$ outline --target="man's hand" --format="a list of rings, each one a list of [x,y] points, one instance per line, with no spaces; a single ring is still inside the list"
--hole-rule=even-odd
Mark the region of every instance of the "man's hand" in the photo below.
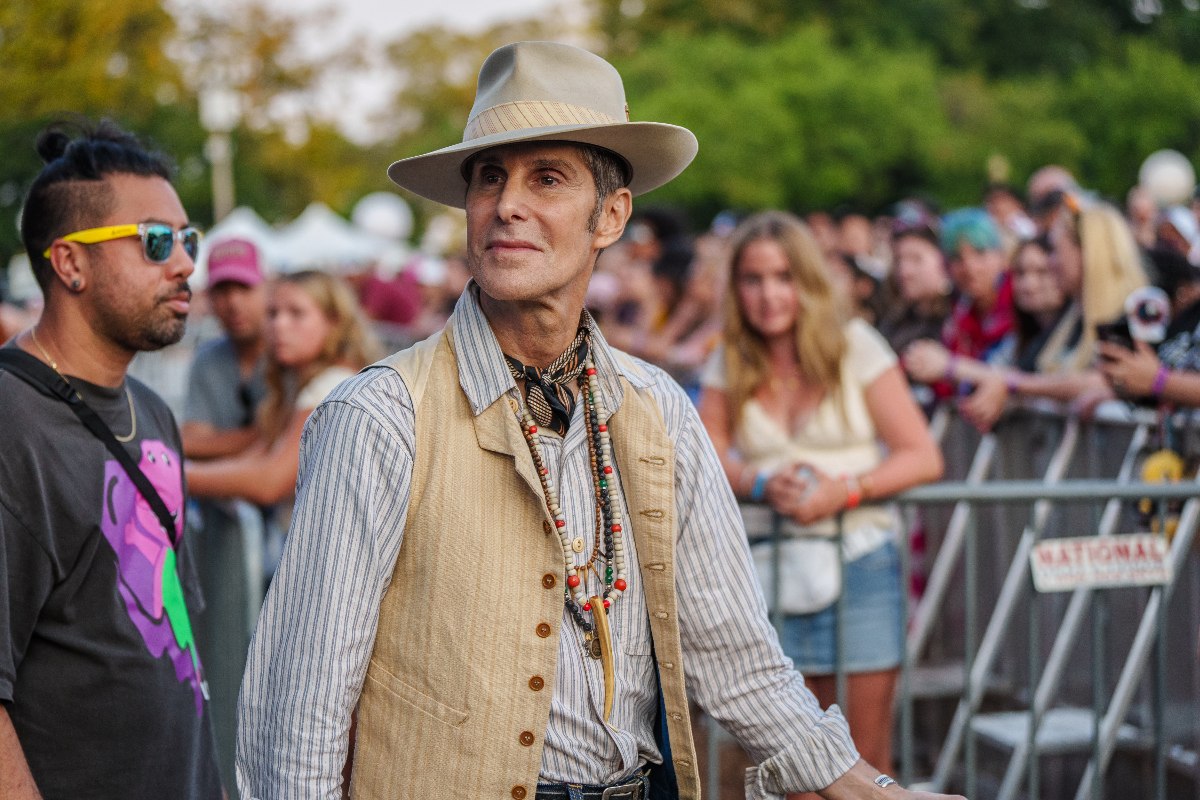
[[[874,781],[881,773],[860,759],[846,774],[817,794],[828,800],[966,800],[961,796],[909,790],[896,783],[883,787],[878,786]]]

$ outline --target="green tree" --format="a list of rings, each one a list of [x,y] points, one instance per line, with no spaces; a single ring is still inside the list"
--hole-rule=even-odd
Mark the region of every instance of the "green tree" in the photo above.
[[[1190,62],[1200,61],[1200,14],[1187,3],[1163,2],[1157,14],[1147,15],[1139,12],[1146,4],[1131,0],[791,0],[591,0],[594,18],[612,53],[633,53],[663,35],[701,35],[720,31],[750,41],[785,37],[794,26],[818,23],[828,26],[837,43],[875,42],[889,48],[919,47],[931,50],[938,64],[954,68],[977,70],[992,76],[1036,73],[1047,69],[1063,76],[1084,65],[1106,62],[1119,56],[1122,39],[1145,38],[1162,43]]]
[[[654,201],[682,203],[704,219],[724,207],[827,207],[850,200],[878,206],[919,185],[945,127],[931,57],[920,51],[893,52],[864,44],[851,49],[838,49],[825,26],[800,26],[778,40],[752,45],[722,33],[694,37],[668,36],[619,61],[634,119],[664,120],[684,125],[696,132],[701,147],[695,164],[674,182],[655,193]]]
[[[337,14],[335,6],[304,12],[281,12],[262,0],[217,9],[196,5],[180,17],[179,34],[173,55],[184,69],[189,85],[197,92],[212,86],[234,90],[242,100],[243,122],[254,130],[291,129],[293,140],[302,138],[308,125],[319,120],[319,97],[324,81],[340,79],[362,68],[368,60],[370,48],[361,35],[328,49],[314,51],[310,44]]]
[[[41,166],[32,145],[37,132],[51,120],[75,116],[110,116],[128,128],[144,133],[162,125],[171,130],[182,119],[195,119],[178,67],[167,56],[167,43],[175,33],[175,22],[156,0],[112,0],[101,5],[64,0],[10,0],[0,5],[0,59],[4,76],[0,96],[0,149],[6,155],[0,162],[0,268],[21,248],[15,222],[22,196]],[[164,137],[150,136],[162,146]]]
[[[1136,180],[1138,167],[1151,152],[1163,148],[1177,149],[1196,163],[1200,156],[1200,66],[1185,63],[1178,55],[1149,41],[1139,40],[1128,43],[1120,59],[1116,62],[1076,73],[1064,87],[1062,113],[1076,122],[1087,144],[1077,161],[1088,184],[1113,197],[1121,197]]]

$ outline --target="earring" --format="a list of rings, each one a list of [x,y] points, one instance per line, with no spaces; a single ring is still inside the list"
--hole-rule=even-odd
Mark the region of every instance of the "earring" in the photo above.
[[[71,283],[71,289],[74,291],[80,291],[81,283],[79,279],[74,279]]]

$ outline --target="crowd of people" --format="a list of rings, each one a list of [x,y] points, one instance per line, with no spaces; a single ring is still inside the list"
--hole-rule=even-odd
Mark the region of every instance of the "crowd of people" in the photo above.
[[[927,198],[905,198],[874,218],[853,212],[804,214],[803,221],[824,254],[826,272],[850,314],[874,327],[898,356],[919,404],[929,410],[937,400],[953,400],[963,415],[985,431],[995,425],[1010,399],[1045,397],[1084,413],[1111,399],[1195,405],[1196,396],[1188,391],[1196,363],[1190,352],[1200,259],[1200,200],[1158,207],[1146,188],[1135,186],[1125,210],[1082,187],[1061,167],[1045,167],[1030,180],[1028,201],[1013,187],[993,185],[982,191],[980,206],[942,212]],[[671,371],[685,385],[698,390],[704,365],[719,341],[722,322],[728,315],[730,213],[722,214],[709,231],[693,238],[660,221],[674,216],[651,209],[644,224],[600,258],[590,303],[606,334],[624,348]],[[1105,341],[1109,324],[1125,325],[1133,319],[1134,341]],[[678,266],[681,251],[691,253],[683,269]]]
[[[524,42],[493,53],[481,74],[475,119],[522,94],[524,71],[583,73],[615,110],[549,137],[546,127],[468,128],[462,144],[394,164],[388,174],[404,188],[467,211],[467,243],[448,257],[445,286],[361,274],[351,281],[313,269],[276,275],[253,240],[210,241],[205,299],[222,332],[195,352],[178,435],[162,402],[126,373],[134,354],[178,341],[193,298],[188,283],[199,241],[170,185],[165,162],[110,125],[72,137],[53,129],[38,142],[47,166],[29,193],[21,228],[45,302],[39,320],[16,319],[0,374],[0,411],[7,419],[0,462],[0,581],[0,788],[5,797],[72,796],[82,785],[107,796],[217,797],[232,778],[236,691],[242,685],[237,783],[248,796],[326,796],[331,787],[446,787],[453,796],[573,797],[571,786],[629,790],[628,797],[691,796],[696,784],[685,693],[727,725],[761,766],[751,779],[755,798],[887,788],[892,757],[892,709],[905,625],[898,550],[908,545],[889,496],[941,477],[943,460],[922,413],[948,401],[982,431],[994,427],[1014,397],[1050,397],[1086,414],[1103,400],[1200,405],[1200,228],[1194,208],[1131,192],[1125,214],[1055,166],[1034,173],[1026,193],[993,184],[974,207],[943,212],[927,199],[906,197],[875,218],[854,212],[722,214],[697,237],[677,213],[632,207],[632,196],[671,180],[695,155],[695,138],[679,127],[624,120],[621,81],[605,62],[573,47]],[[734,499],[768,508],[785,519],[778,587],[759,531],[743,529]],[[378,320],[401,321],[424,344],[385,359],[364,307]],[[264,541],[237,542],[228,499],[248,500],[263,517]],[[845,625],[848,708],[834,709],[836,625]],[[507,727],[512,741],[468,769],[479,735]],[[85,452],[104,482],[60,486]],[[755,586],[777,601],[784,616],[778,643]],[[508,536],[525,527],[545,536],[551,557]],[[129,671],[98,707],[87,692],[109,693],[108,674]],[[140,462],[105,461],[129,442]],[[253,624],[265,584],[272,584],[252,646]],[[100,424],[77,424],[80,408],[95,408]],[[205,593],[212,618],[192,623]],[[99,527],[117,557],[88,535]],[[185,499],[196,502],[185,538]],[[649,526],[663,523],[665,550]],[[236,593],[231,613],[212,613]]]

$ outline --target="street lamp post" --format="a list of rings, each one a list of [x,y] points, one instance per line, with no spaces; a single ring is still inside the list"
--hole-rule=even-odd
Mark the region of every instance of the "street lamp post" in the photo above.
[[[235,200],[231,133],[240,118],[240,96],[236,91],[224,86],[213,86],[203,90],[200,95],[200,121],[208,135],[205,148],[205,154],[211,166],[212,174],[213,218],[214,223],[226,216],[234,207]]]

